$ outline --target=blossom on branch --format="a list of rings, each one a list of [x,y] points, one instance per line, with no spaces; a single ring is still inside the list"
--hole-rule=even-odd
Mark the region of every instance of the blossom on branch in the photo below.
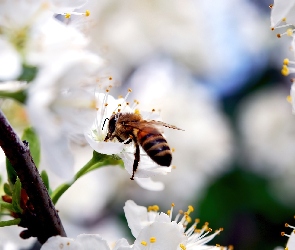
[[[107,121],[113,113],[119,112],[126,113],[134,113],[139,111],[136,107],[138,103],[136,100],[132,107],[126,100],[128,95],[124,98],[120,98],[116,99],[109,94],[107,89],[106,94],[97,94],[98,106],[97,116],[93,126],[85,135],[86,139],[91,147],[96,151],[103,154],[113,155],[114,154],[119,156],[124,162],[125,168],[130,175],[132,175],[133,169],[134,156],[135,148],[133,143],[125,144],[118,141],[117,140],[104,142],[108,129],[108,125]],[[135,180],[141,187],[155,191],[162,190],[164,187],[163,183],[152,181],[150,177],[165,175],[171,171],[171,167],[164,167],[157,164],[140,148],[140,159],[137,171],[135,173]],[[154,112],[139,112],[144,120],[160,120],[160,116]]]
[[[172,216],[174,204],[172,204],[171,209],[166,213],[158,213],[159,207],[155,205],[147,207],[139,206],[134,202],[128,199],[124,207],[125,215],[130,229],[133,235],[136,239],[132,248],[138,250],[152,249],[167,250],[177,249],[178,250],[190,250],[213,249],[226,249],[228,248],[217,246],[211,246],[205,245],[224,229],[222,228],[211,234],[212,230],[208,226],[207,222],[201,229],[197,229],[198,219],[195,220],[191,226],[188,226],[192,220],[189,215],[193,211],[193,207],[189,206],[187,212],[180,211],[173,220]]]

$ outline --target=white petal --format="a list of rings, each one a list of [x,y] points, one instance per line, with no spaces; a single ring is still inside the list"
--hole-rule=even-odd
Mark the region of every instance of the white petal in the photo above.
[[[63,14],[69,12],[71,12],[84,6],[87,2],[87,0],[74,0],[76,1],[70,0],[62,0],[64,1],[56,0],[51,0],[54,5],[53,12],[57,13],[58,14]]]
[[[136,239],[135,243],[134,244],[134,249],[137,250],[149,249],[149,245],[151,245],[150,248],[154,250],[164,250],[179,249],[180,242],[181,243],[186,241],[186,236],[180,231],[178,226],[174,223],[166,223],[154,222],[154,223],[142,229],[142,230]],[[154,243],[150,243],[150,241],[149,241],[151,237],[155,237],[156,241]],[[140,243],[143,241],[147,242],[148,246],[144,246]]]
[[[21,65],[21,59],[19,55],[15,49],[7,42],[1,39],[0,40],[0,80],[2,81],[11,80],[15,80],[21,73],[22,68]]]
[[[154,181],[150,178],[140,178],[136,177],[134,178],[138,185],[145,189],[152,191],[162,191],[164,188],[165,187],[163,183],[162,182],[158,182]]]
[[[293,14],[295,9],[295,2],[291,0],[275,0],[274,3],[273,7],[271,11],[271,27],[275,27],[277,25],[281,22],[283,18],[286,18],[286,22],[290,24],[295,24],[295,18]]]
[[[58,236],[54,236],[52,237],[51,237],[42,245],[41,250],[78,250],[79,248],[79,244],[77,243],[72,239],[65,237]]]
[[[107,154],[109,155],[114,154],[118,154],[123,150],[124,144],[122,143],[113,142],[95,141],[91,136],[91,135],[85,133],[85,137],[90,146],[97,152],[103,154]]]
[[[136,238],[142,229],[142,228],[146,226],[148,221],[148,214],[147,209],[146,207],[137,205],[134,201],[130,200],[126,201],[126,202],[124,207],[123,207],[129,228],[131,229],[132,235]]]
[[[100,250],[110,250],[110,249],[106,241],[100,235],[90,234],[82,234],[77,236],[76,242],[79,242],[81,245],[83,250],[95,250],[99,249]]]
[[[295,234],[292,232],[290,237],[287,243],[287,249],[291,249],[289,250],[295,249]]]
[[[119,240],[115,243],[115,244],[114,248],[111,250],[127,250],[132,248],[132,246],[130,246],[127,240],[123,238]]]

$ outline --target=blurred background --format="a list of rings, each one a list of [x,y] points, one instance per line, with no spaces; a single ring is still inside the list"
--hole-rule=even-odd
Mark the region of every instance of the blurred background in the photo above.
[[[232,244],[236,250],[264,250],[286,245],[287,238],[280,235],[285,223],[295,224],[293,220],[295,201],[295,118],[291,111],[291,106],[286,100],[291,86],[290,77],[283,77],[280,72],[283,59],[292,56],[289,50],[291,38],[287,37],[276,39],[276,31],[270,31],[270,0],[206,0],[108,0],[90,1],[85,8],[91,10],[91,18],[75,24],[91,38],[90,48],[107,60],[108,66],[105,73],[112,76],[112,85],[120,87],[112,89],[111,95],[126,95],[128,87],[132,89],[130,100],[137,99],[140,103],[139,108],[150,111],[154,108],[161,114],[163,121],[181,128],[186,131],[164,130],[171,148],[175,148],[172,173],[160,179],[165,183],[165,191],[157,192],[144,190],[131,180],[125,170],[114,167],[103,168],[83,177],[56,204],[69,237],[74,237],[82,233],[98,233],[111,242],[124,236],[131,243],[133,239],[124,216],[123,207],[126,200],[131,199],[140,205],[159,205],[162,211],[167,211],[173,201],[177,209],[186,210],[187,205],[193,205],[195,210],[192,216],[201,220],[201,224],[207,222],[213,230],[223,227],[224,231],[210,243],[227,246]],[[23,109],[15,103],[4,99],[1,104],[11,122],[21,131],[25,125],[24,120],[26,116]],[[92,153],[90,147],[72,144],[75,153],[77,170],[89,160]],[[62,181],[50,172],[51,186],[56,187]],[[0,228],[0,236],[18,234]]]

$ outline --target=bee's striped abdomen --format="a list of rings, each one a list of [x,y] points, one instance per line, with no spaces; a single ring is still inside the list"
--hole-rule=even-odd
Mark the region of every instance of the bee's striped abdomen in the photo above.
[[[165,138],[160,134],[149,133],[145,131],[139,131],[137,135],[139,142],[142,147],[146,152],[150,158],[158,164],[162,166],[169,166],[171,165],[172,157],[171,151],[169,146]]]

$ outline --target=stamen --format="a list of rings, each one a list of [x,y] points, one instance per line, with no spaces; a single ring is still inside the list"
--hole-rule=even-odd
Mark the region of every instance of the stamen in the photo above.
[[[186,246],[184,244],[180,244],[180,248],[183,250],[186,250]]]
[[[145,241],[141,241],[141,243],[143,246],[147,246],[147,242]]]
[[[269,7],[271,10],[273,8],[273,4],[270,4]]]
[[[156,242],[156,238],[155,237],[151,237],[150,239],[150,243],[155,243]]]
[[[183,213],[183,210],[179,210],[178,214],[176,216],[174,221],[175,221],[177,224],[180,217]]]
[[[170,218],[170,221],[172,221],[172,217],[173,209],[175,205],[174,203],[171,203],[171,206],[170,213],[168,214]]]

